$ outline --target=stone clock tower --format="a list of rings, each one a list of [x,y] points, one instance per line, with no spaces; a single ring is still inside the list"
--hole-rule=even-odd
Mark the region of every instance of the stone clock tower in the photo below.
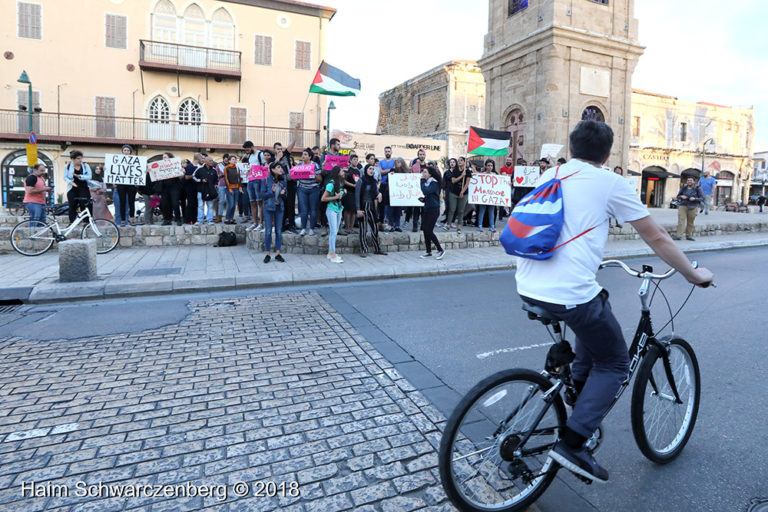
[[[559,156],[567,157],[568,135],[578,122],[587,118],[606,121],[614,129],[615,141],[609,165],[627,168],[630,134],[631,77],[643,49],[637,42],[638,24],[634,16],[634,0],[490,0],[489,31],[485,38],[484,53],[479,63],[486,82],[486,123],[488,127],[516,132],[518,137],[518,154],[529,161],[539,159],[542,144],[552,143],[565,145]]]

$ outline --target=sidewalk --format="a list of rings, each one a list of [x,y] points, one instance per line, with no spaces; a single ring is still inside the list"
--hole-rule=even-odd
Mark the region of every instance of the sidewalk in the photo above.
[[[0,300],[18,299],[34,303],[55,301],[149,295],[154,294],[318,284],[345,281],[358,281],[512,269],[515,260],[498,247],[477,248],[447,251],[444,260],[420,259],[420,252],[398,252],[383,256],[370,256],[364,259],[356,255],[345,255],[343,264],[330,263],[325,256],[285,254],[286,263],[263,263],[263,253],[248,250],[245,246],[222,248],[203,246],[184,246],[160,248],[122,248],[98,257],[99,280],[85,283],[58,283],[58,254],[53,252],[34,258],[14,254],[0,256]],[[768,245],[768,233],[736,232],[724,235],[702,237],[693,242],[683,241],[677,243],[686,253]],[[609,240],[605,254],[606,258],[651,255],[652,251],[640,240]]]

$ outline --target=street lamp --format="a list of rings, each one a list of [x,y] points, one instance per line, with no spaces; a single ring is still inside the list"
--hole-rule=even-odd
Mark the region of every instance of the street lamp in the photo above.
[[[328,148],[330,145],[330,118],[331,110],[335,110],[336,108],[334,103],[331,99],[331,101],[328,107],[327,114],[327,142],[326,147]]]
[[[701,170],[703,175],[705,169],[705,148],[708,143],[713,142],[714,142],[714,138],[709,138],[703,143],[702,148],[702,166]]]

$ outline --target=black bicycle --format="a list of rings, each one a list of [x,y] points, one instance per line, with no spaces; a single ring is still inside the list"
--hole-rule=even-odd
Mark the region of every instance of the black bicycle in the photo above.
[[[560,466],[548,456],[566,422],[566,404],[573,404],[577,397],[570,369],[573,353],[560,322],[544,309],[525,302],[523,306],[530,319],[543,322],[554,342],[548,354],[544,371],[538,373],[527,369],[512,369],[499,372],[481,381],[463,397],[446,424],[439,451],[439,467],[443,486],[452,503],[462,511],[520,511],[535,502],[552,482]],[[601,267],[618,267],[643,280],[639,290],[641,316],[629,351],[630,363],[629,372],[606,415],[614,406],[637,372],[631,400],[631,420],[634,437],[643,455],[655,463],[664,464],[676,458],[689,440],[697,418],[700,394],[700,373],[695,353],[687,341],[675,335],[657,338],[651,321],[650,306],[657,291],[661,292],[670,311],[670,320],[658,332],[671,323],[674,333],[674,319],[690,298],[693,288],[675,315],[658,283],[676,274],[675,269],[661,275],[653,274],[653,268],[644,264],[640,272],[616,260],[602,262]],[[600,447],[603,432],[600,426],[585,445],[594,452]],[[649,299],[649,290],[652,284],[656,287]]]

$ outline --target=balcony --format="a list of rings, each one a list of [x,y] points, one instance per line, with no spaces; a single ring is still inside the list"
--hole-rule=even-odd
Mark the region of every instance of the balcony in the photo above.
[[[178,148],[235,150],[242,148],[243,141],[250,140],[258,146],[269,146],[278,141],[286,144],[295,139],[297,148],[319,145],[320,133],[315,130],[245,125],[240,125],[119,117],[44,112],[33,115],[33,123],[39,142],[105,144],[114,145],[127,144],[168,149]],[[0,140],[13,140],[26,141],[28,137],[28,113],[19,111],[0,109]]]
[[[241,52],[235,51],[145,40],[140,40],[140,57],[139,66],[142,71],[154,71],[209,76],[216,78],[228,78],[241,80]]]

